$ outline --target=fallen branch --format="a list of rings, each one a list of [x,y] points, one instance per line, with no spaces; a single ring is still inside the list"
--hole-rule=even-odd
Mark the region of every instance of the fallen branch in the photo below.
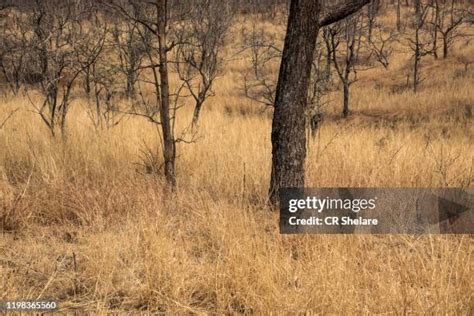
[[[6,124],[8,120],[12,117],[13,117],[14,114],[20,110],[18,108],[16,109],[9,114],[0,124],[0,130],[3,129],[3,128]]]

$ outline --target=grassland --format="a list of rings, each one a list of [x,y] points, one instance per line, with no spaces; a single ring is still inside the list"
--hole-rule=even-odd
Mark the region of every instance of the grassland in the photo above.
[[[240,79],[249,62],[244,58],[230,61],[224,74],[216,82],[216,95],[205,104],[197,143],[179,145],[177,165],[178,191],[171,197],[163,195],[161,176],[147,174],[143,162],[147,150],[159,152],[156,127],[139,118],[127,118],[114,129],[95,131],[86,113],[86,99],[76,98],[69,117],[67,142],[51,138],[26,97],[5,96],[0,105],[0,120],[13,110],[20,108],[0,132],[0,299],[41,298],[52,297],[60,302],[61,310],[98,312],[238,313],[421,314],[473,314],[472,236],[281,236],[278,231],[278,215],[269,211],[265,203],[270,170],[271,151],[270,134],[271,115],[243,96]],[[375,69],[364,72],[352,89],[352,116],[345,120],[340,118],[341,97],[337,91],[331,95],[324,122],[316,137],[308,142],[307,186],[396,187],[473,187],[474,129],[472,113],[474,102],[474,66],[466,70],[457,60],[458,55],[474,56],[473,43],[458,45],[448,60],[423,59],[423,85],[417,95],[403,88],[410,65],[409,56],[402,51],[395,54],[389,70]],[[177,131],[191,120],[191,109],[184,108]]]

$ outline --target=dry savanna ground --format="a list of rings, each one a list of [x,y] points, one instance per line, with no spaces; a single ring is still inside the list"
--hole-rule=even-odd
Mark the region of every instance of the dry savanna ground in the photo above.
[[[52,139],[27,98],[6,96],[0,103],[0,121],[16,108],[20,109],[0,131],[0,300],[28,298],[54,298],[59,301],[61,310],[98,312],[238,313],[393,314],[473,314],[472,236],[281,236],[278,230],[278,214],[268,211],[265,202],[270,170],[271,151],[270,138],[271,115],[243,96],[240,78],[249,65],[246,59],[233,58],[215,85],[216,94],[204,106],[197,143],[179,145],[177,165],[178,191],[171,197],[163,196],[162,177],[146,173],[147,150],[159,152],[156,127],[139,117],[126,118],[114,129],[95,131],[87,115],[85,99],[75,98],[69,118],[67,141]],[[352,88],[351,101],[352,115],[346,120],[340,118],[341,96],[336,92],[331,95],[326,117],[317,135],[308,141],[307,185],[313,187],[473,187],[474,124],[472,114],[474,103],[474,65],[466,70],[458,61],[459,55],[474,56],[474,44],[461,41],[447,60],[423,59],[423,80],[419,93],[401,89],[411,65],[409,56],[400,51],[394,56],[389,70],[373,69],[362,73]],[[191,110],[184,108],[178,121],[177,132],[190,120]]]

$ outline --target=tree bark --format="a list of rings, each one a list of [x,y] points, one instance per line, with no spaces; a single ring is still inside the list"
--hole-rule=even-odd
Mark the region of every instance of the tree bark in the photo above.
[[[423,11],[422,6],[422,0],[414,0],[415,10],[415,23],[416,21],[415,30],[415,45],[414,58],[413,81],[413,89],[414,93],[417,93],[419,84],[421,80],[420,73],[421,62],[422,56],[422,50],[421,33],[424,23]]]
[[[195,126],[198,124],[199,119],[201,110],[203,103],[201,100],[198,100],[195,105],[195,106],[194,110],[193,115],[192,125]]]
[[[420,78],[419,70],[421,59],[421,54],[420,50],[419,43],[418,31],[416,31],[416,35],[415,54],[414,59],[413,78],[413,90],[415,94],[417,91]]]
[[[449,45],[448,40],[448,36],[450,35],[446,34],[447,35],[443,36],[443,59],[446,59],[448,56]]]
[[[137,72],[134,70],[129,70],[127,74],[126,94],[126,97],[129,99],[134,99],[135,97],[135,84],[137,80]]]
[[[86,94],[87,98],[90,98],[91,88],[91,66],[89,66],[85,68],[83,72],[84,74],[84,91]]]
[[[277,86],[271,137],[272,141],[272,168],[269,195],[271,205],[277,205],[281,188],[292,187],[304,187],[305,177],[304,167],[306,154],[305,113],[307,102],[308,87],[312,61],[319,27],[318,19],[320,10],[319,1],[311,0],[291,0],[287,30],[279,76]]]
[[[439,7],[438,0],[435,0],[434,3],[435,16],[434,20],[433,41],[433,46],[432,51],[433,49],[433,55],[435,59],[438,59],[438,36],[439,18]]]
[[[343,85],[343,117],[346,118],[348,117],[349,113],[349,84],[348,82],[344,82]]]
[[[324,5],[321,9],[322,12],[319,15],[319,26],[322,27],[336,22],[358,11],[365,5],[372,0],[331,0],[329,1],[325,1]],[[317,0],[313,0],[316,2],[321,2]]]
[[[160,34],[159,39],[159,56],[160,62],[159,66],[160,82],[160,90],[161,104],[160,115],[163,137],[164,151],[163,149],[165,178],[169,186],[174,189],[176,185],[175,167],[176,147],[173,131],[171,124],[170,109],[170,100],[168,75],[167,52],[166,38],[167,16],[167,0],[157,0],[157,5],[159,9],[158,34]]]
[[[400,32],[401,30],[401,7],[400,0],[397,0],[397,7],[396,11],[397,15],[396,14],[397,18],[397,22],[396,23],[397,27],[397,31]]]
[[[278,205],[280,189],[290,187],[304,187],[305,179],[306,139],[305,129],[306,123],[305,113],[312,61],[319,27],[335,23],[360,9],[371,0],[343,0],[327,2],[321,13],[320,0],[291,0],[289,16],[276,93],[271,136],[272,144],[272,166],[269,193],[269,202],[274,207]]]
[[[325,69],[324,74],[326,82],[330,82],[332,77],[331,69],[332,59],[332,50],[330,36],[328,28],[324,28],[323,31],[323,38],[326,50],[325,63]]]

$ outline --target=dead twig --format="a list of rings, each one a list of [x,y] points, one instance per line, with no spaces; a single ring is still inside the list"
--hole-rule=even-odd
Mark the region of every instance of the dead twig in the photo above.
[[[14,115],[15,113],[19,111],[19,108],[16,109],[9,114],[2,122],[1,120],[0,127],[0,131],[5,126],[9,119],[11,119]]]

